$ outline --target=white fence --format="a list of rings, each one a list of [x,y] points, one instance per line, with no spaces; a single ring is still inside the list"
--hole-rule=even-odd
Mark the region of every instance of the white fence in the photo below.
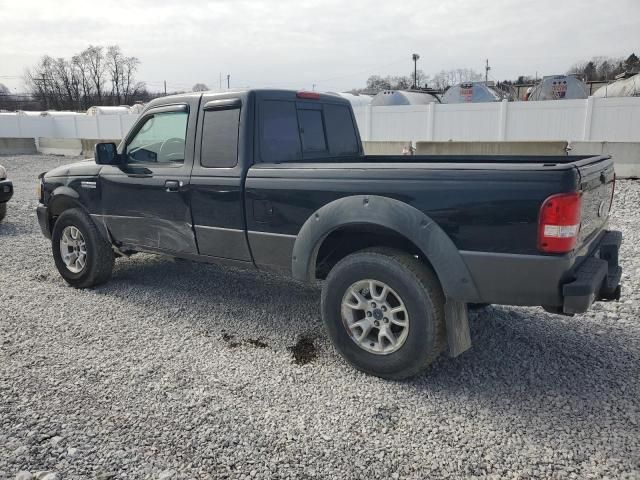
[[[360,106],[354,108],[362,139],[368,141],[528,141],[546,140],[634,142],[640,141],[640,97],[595,98],[588,99],[529,102],[510,102],[471,104],[435,104],[415,106],[396,106],[382,107]],[[137,115],[57,116],[38,117],[7,114],[0,114],[0,138],[62,138],[117,139],[122,138],[137,119]]]
[[[0,114],[0,138],[35,138],[39,137],[50,138],[85,139],[121,139],[133,125],[137,119],[138,115],[102,115],[90,116],[81,114],[60,116],[32,116],[9,114]]]
[[[581,141],[640,142],[640,97],[604,98],[590,98],[583,100],[569,100],[526,102],[512,102],[465,104],[440,104],[382,107],[361,106],[354,108],[362,139],[368,141],[526,141],[550,140]]]

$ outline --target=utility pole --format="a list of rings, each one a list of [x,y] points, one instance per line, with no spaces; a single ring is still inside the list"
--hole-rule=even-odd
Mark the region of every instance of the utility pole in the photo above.
[[[230,74],[227,74],[227,89],[230,89]]]
[[[164,94],[166,97],[167,93],[167,87],[166,80],[164,80]]]
[[[222,90],[222,74],[223,73],[219,72],[219,90]]]
[[[312,86],[312,91],[315,91],[316,86],[315,82]]]
[[[420,57],[420,55],[416,53],[412,53],[412,58],[414,62],[414,89],[418,89],[417,78],[417,62]]]
[[[486,59],[485,72],[485,83],[488,83],[488,74],[491,69],[491,68],[489,65],[488,59]]]

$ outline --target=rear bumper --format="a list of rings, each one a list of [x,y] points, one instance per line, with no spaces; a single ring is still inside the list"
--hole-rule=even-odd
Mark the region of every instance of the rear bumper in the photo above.
[[[593,302],[597,300],[616,300],[620,298],[621,289],[620,282],[622,270],[618,263],[618,254],[622,239],[622,232],[611,231],[606,233],[599,245],[597,251],[594,256],[589,257],[581,263],[574,273],[574,280],[562,286],[563,300],[563,313],[569,314],[586,312]]]
[[[618,264],[618,253],[622,238],[621,232],[607,230],[575,254],[561,256],[500,254],[463,251],[461,254],[471,274],[482,303],[530,306],[544,306],[547,310],[559,313],[571,314],[585,312],[594,301],[619,298],[621,270]]]
[[[38,220],[41,230],[43,234],[46,238],[51,239],[50,223],[49,222],[48,208],[44,204],[39,204],[37,207],[36,212]]]
[[[0,181],[0,203],[4,203],[8,201],[12,198],[13,194],[13,185],[11,181],[7,180],[2,180],[4,181]]]

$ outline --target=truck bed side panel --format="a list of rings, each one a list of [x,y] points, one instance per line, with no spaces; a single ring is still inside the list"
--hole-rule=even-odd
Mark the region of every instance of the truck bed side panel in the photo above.
[[[273,235],[295,236],[305,221],[320,207],[341,197],[360,194],[387,196],[411,205],[429,216],[447,233],[459,250],[525,254],[536,254],[537,223],[540,205],[549,195],[564,191],[576,191],[578,178],[575,168],[525,169],[518,170],[498,169],[432,168],[428,165],[399,164],[395,166],[373,165],[362,166],[331,164],[287,164],[283,165],[262,165],[251,168],[246,179],[247,207],[247,227],[251,238],[252,232]],[[254,251],[256,264],[267,262],[268,258],[262,258]]]

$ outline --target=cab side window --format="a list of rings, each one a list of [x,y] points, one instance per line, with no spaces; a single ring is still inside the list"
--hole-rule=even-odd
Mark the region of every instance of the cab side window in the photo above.
[[[146,163],[179,164],[184,163],[185,153],[185,142],[188,116],[188,112],[182,111],[164,112],[154,114],[146,119],[126,148],[126,162],[131,163]]]
[[[237,165],[238,157],[238,137],[240,114],[240,108],[233,109],[211,110],[204,112],[203,128],[201,148],[201,165],[206,168],[232,168]]]

